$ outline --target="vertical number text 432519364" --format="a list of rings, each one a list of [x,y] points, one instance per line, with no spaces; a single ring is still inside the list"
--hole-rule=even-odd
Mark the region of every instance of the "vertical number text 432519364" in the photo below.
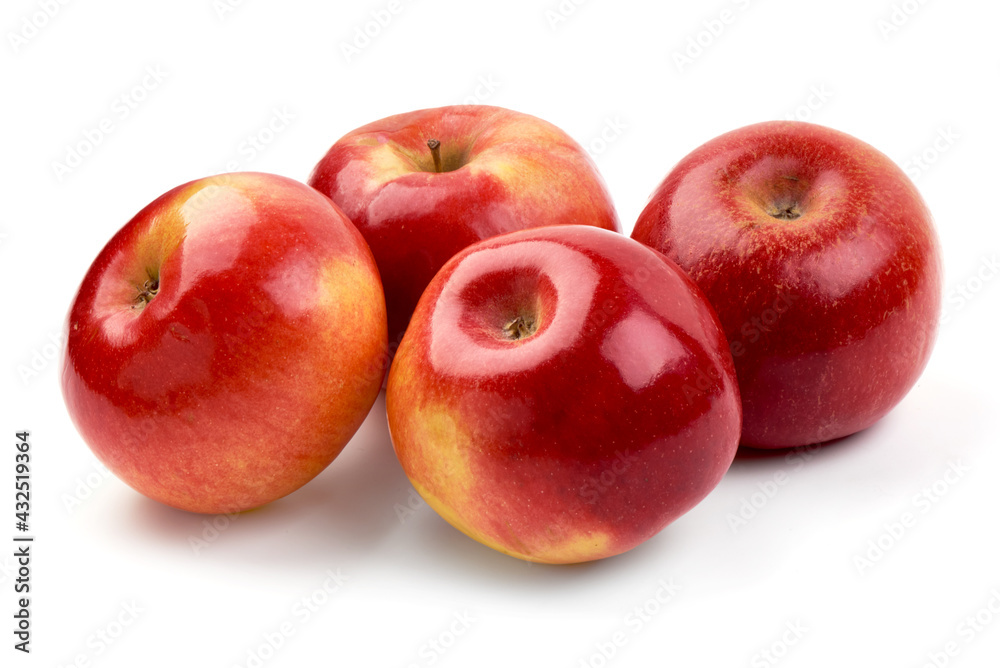
[[[30,653],[31,627],[30,611],[31,561],[31,549],[33,537],[29,535],[31,478],[30,473],[31,456],[28,431],[16,432],[15,449],[15,518],[14,553],[16,572],[14,587],[16,602],[14,618],[15,649],[26,653]]]

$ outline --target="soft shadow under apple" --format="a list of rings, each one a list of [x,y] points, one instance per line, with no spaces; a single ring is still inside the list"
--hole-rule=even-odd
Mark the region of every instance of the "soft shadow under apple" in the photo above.
[[[393,453],[386,424],[383,394],[376,402],[362,426],[340,456],[322,473],[298,491],[261,508],[233,515],[199,515],[168,507],[137,494],[115,523],[120,531],[140,536],[153,543],[164,544],[195,557],[264,568],[326,565],[354,561],[376,551],[380,542],[399,525],[393,506],[395,502],[405,500],[409,485]]]

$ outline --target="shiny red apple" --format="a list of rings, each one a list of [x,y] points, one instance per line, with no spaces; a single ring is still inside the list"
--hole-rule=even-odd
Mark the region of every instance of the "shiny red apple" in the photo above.
[[[178,508],[207,514],[251,509],[293,492],[314,477],[335,458],[362,422],[378,394],[385,366],[386,312],[376,265],[361,235],[329,199],[304,184],[269,174],[237,173],[196,180],[167,192],[142,210],[109,241],[87,272],[70,310],[62,383],[67,408],[80,434],[101,461],[124,482],[153,499]]]
[[[685,157],[665,178],[638,219],[632,237],[668,255],[696,281],[717,311],[731,345],[743,403],[743,444],[760,448],[778,448],[820,443],[848,435],[872,425],[901,400],[917,380],[930,355],[939,316],[941,292],[941,256],[930,213],[911,181],[887,156],[852,136],[821,126],[798,122],[766,122],[738,129],[711,140]]]
[[[389,372],[387,410],[393,445],[407,476],[424,499],[451,524],[482,543],[523,560],[570,564],[612,556],[637,546],[698,503],[716,486],[734,458],[740,431],[740,403],[728,345],[715,315],[700,291],[672,262],[641,244],[613,232],[585,226],[559,226],[514,232],[471,245],[447,262],[423,294]]]
[[[336,142],[314,169],[308,183],[333,199],[356,225],[371,247],[379,268],[387,301],[390,348],[396,348],[423,290],[448,259],[471,243],[503,233],[536,226],[579,223],[620,231],[620,224],[602,179],[585,151],[561,129],[536,117],[497,107],[472,105],[429,109],[392,116],[354,130]]]

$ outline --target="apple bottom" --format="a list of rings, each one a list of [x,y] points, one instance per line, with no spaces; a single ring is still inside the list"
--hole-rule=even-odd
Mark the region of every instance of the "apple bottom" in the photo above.
[[[580,408],[591,414],[580,433],[542,433],[527,425],[521,434],[506,432],[503,458],[489,452],[498,441],[496,434],[488,435],[478,429],[464,430],[459,424],[474,424],[457,412],[440,406],[422,408],[392,425],[395,441],[412,444],[400,458],[409,479],[428,504],[453,526],[483,544],[511,556],[533,562],[561,564],[595,560],[623,553],[646,541],[697,504],[719,482],[732,461],[732,451],[724,448],[700,448],[691,444],[735,442],[735,428],[706,419],[684,427],[679,435],[662,437],[649,443],[629,436],[630,427],[603,415],[601,409]],[[465,403],[477,404],[476,411],[510,414],[510,405],[495,404],[489,408],[478,401],[477,391],[468,392]],[[727,399],[719,397],[715,409],[738,411],[738,404],[722,408]]]
[[[878,325],[829,350],[808,351],[808,342],[797,341],[793,350],[787,341],[762,339],[756,346],[748,346],[746,354],[735,358],[743,406],[743,431],[740,445],[761,449],[781,449],[832,442],[871,427],[901,401],[920,376],[930,355],[937,328],[933,314],[938,305],[933,292],[925,290],[913,296],[908,307],[894,310]],[[841,331],[850,332],[850,312],[841,316],[843,324],[833,324]]]
[[[324,470],[338,455],[365,418],[367,406],[374,400],[378,385],[366,380],[366,388],[346,386],[305,360],[301,365],[288,365],[288,377],[297,378],[301,384],[297,388],[281,382],[282,378],[258,379],[259,385],[276,389],[255,397],[187,395],[162,411],[144,409],[137,415],[108,406],[106,400],[96,398],[105,408],[96,410],[89,402],[76,413],[102,417],[78,426],[97,457],[121,480],[145,496],[178,509],[207,514],[236,512],[255,508],[294,492]],[[316,396],[336,397],[342,393],[345,401],[317,402]]]

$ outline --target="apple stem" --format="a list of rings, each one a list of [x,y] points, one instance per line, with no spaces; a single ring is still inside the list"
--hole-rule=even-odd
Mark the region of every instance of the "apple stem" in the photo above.
[[[776,219],[788,221],[795,220],[801,216],[801,212],[798,206],[794,204],[787,204],[789,205],[774,206],[767,212]]]
[[[440,141],[436,139],[432,139],[427,142],[427,145],[431,152],[436,173],[442,173],[442,166],[440,152]]]
[[[534,334],[536,328],[534,319],[524,316],[519,316],[509,322],[504,326],[504,330],[510,340],[519,340],[525,338]]]
[[[140,306],[140,305],[144,306],[149,303],[158,292],[159,286],[158,279],[150,279],[145,281],[136,299],[136,303],[134,307]]]

